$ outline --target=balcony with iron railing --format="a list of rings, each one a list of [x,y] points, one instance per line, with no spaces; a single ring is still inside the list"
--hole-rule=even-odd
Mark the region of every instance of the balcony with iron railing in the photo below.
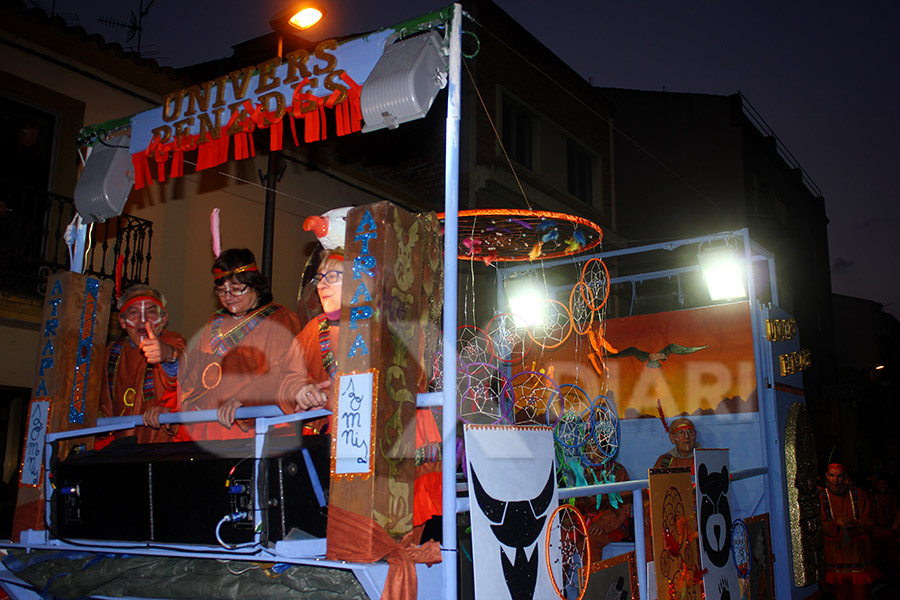
[[[0,291],[4,298],[16,297],[28,300],[43,298],[46,288],[47,277],[56,272],[68,269],[71,263],[65,232],[77,213],[73,199],[0,179]],[[149,284],[149,268],[151,257],[152,221],[124,214],[112,219],[90,226],[85,246],[84,274],[114,280],[116,260],[123,255],[122,288],[137,283]]]

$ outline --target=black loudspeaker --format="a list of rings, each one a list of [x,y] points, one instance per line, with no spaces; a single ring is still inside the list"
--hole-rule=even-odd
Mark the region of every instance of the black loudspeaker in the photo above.
[[[255,475],[252,440],[233,440],[197,443],[135,444],[132,438],[118,441],[100,451],[71,456],[57,465],[52,474],[53,484],[51,532],[58,538],[123,541],[217,545],[220,539],[224,544],[237,544],[253,541],[253,503],[255,494],[259,494],[263,542],[273,542],[287,538],[325,536],[330,460],[330,436],[270,436],[259,466],[259,479]],[[246,511],[248,518],[218,524],[224,516]]]

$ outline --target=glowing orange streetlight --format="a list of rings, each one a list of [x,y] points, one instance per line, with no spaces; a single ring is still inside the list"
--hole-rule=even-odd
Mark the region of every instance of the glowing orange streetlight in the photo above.
[[[314,1],[293,2],[286,8],[275,15],[270,20],[270,24],[275,31],[281,32],[285,31],[286,27],[290,27],[300,30],[305,30],[321,21],[326,12],[322,5]]]
[[[260,173],[260,178],[266,187],[262,260],[262,272],[271,282],[272,276],[272,268],[276,185],[284,171],[284,162],[279,166],[279,151],[270,151],[268,155],[267,170],[265,174]],[[313,26],[321,20],[326,12],[318,2],[306,0],[292,3],[285,9],[273,16],[270,20],[271,27],[277,34],[277,55],[280,59],[283,55],[283,39],[285,34],[293,33],[290,28],[304,30]]]

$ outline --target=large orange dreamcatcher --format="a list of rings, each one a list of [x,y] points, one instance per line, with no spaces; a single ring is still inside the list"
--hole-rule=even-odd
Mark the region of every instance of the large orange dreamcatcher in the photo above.
[[[511,209],[478,209],[459,211],[458,216],[459,259],[481,261],[488,265],[497,262],[512,261],[543,260],[573,255],[587,251],[599,245],[602,240],[602,229],[589,220],[573,215],[557,212]],[[444,220],[444,213],[439,213],[437,218]]]

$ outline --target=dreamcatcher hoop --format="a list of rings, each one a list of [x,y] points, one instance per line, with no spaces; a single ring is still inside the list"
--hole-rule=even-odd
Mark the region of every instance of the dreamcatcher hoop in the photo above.
[[[511,209],[478,209],[458,211],[458,260],[478,260],[490,264],[494,262],[541,260],[574,255],[591,250],[602,242],[602,231],[599,226],[584,218],[557,212]],[[443,221],[445,213],[439,213],[437,217]]]
[[[562,414],[553,427],[553,435],[555,440],[563,447],[570,450],[577,450],[589,440],[590,432],[588,426],[578,413],[566,412]],[[575,452],[571,454],[575,457]]]
[[[457,415],[460,420],[468,424],[498,424],[506,421],[513,406],[513,398],[508,395],[507,388],[508,380],[504,372],[494,365],[486,363],[469,363],[459,368],[457,372],[457,394],[459,399],[457,406]],[[470,403],[481,407],[476,411],[469,411],[464,403]],[[497,407],[496,411],[486,412],[483,407],[490,403]],[[488,418],[489,423],[482,419],[478,419],[476,415],[483,415]],[[487,380],[483,386],[476,383]]]
[[[558,348],[567,340],[573,328],[571,313],[566,305],[554,299],[542,299],[540,303],[546,303],[548,307],[547,314],[544,319],[545,325],[529,327],[527,331],[533,341],[543,348],[548,350]]]
[[[586,335],[590,330],[594,319],[593,298],[593,292],[589,286],[580,281],[572,287],[569,299],[569,309],[574,330],[577,335]],[[585,294],[591,299],[586,300]]]
[[[581,413],[585,408],[589,408],[593,403],[589,395],[579,386],[575,384],[560,384],[559,388],[563,398],[563,404],[568,412],[576,412]]]
[[[546,374],[534,371],[522,371],[509,378],[506,384],[504,395],[512,398],[514,407],[513,421],[517,424],[522,425],[526,424],[555,426],[556,421],[563,412],[563,399],[559,388],[553,380]],[[539,412],[544,412],[544,423],[538,422],[536,418]],[[524,412],[529,417],[524,421],[519,421],[519,412]],[[555,416],[551,423],[551,416],[554,406],[558,406]]]
[[[735,519],[732,524],[732,533],[731,537],[732,547],[732,556],[738,575],[741,579],[745,579],[749,577],[752,566],[749,531],[746,525],[742,519]]]
[[[591,556],[587,525],[579,510],[570,504],[565,503],[558,506],[551,515],[545,539],[545,554],[546,564],[554,590],[562,600],[567,600],[566,591],[574,584],[579,588],[579,595],[573,600],[583,600],[591,572]],[[559,559],[562,572],[562,589],[557,581],[554,571],[554,561],[552,548],[558,533],[560,554]]]
[[[615,408],[606,396],[601,395],[596,398],[590,410],[591,438],[599,451],[608,458],[614,457],[619,447],[619,420]]]
[[[610,290],[608,269],[604,261],[595,257],[586,261],[582,269],[580,283],[584,284],[592,293],[590,300],[582,294],[583,300],[596,312],[601,310],[607,302]],[[596,269],[600,269],[603,277],[598,277],[593,274]],[[596,294],[595,287],[601,288],[603,294]],[[594,304],[599,301],[599,306]]]
[[[462,325],[457,328],[457,353],[458,363],[464,366],[471,363],[479,363],[481,364],[490,363],[492,356],[490,348],[491,342],[487,334],[480,328],[476,326],[466,325]]]
[[[533,341],[525,326],[516,326],[516,315],[509,313],[501,313],[494,316],[488,324],[486,333],[490,342],[489,350],[494,358],[502,364],[509,365],[522,363],[533,345]],[[515,358],[516,354],[511,349],[515,348],[517,344],[521,344],[521,355]],[[510,333],[522,330],[522,335]],[[505,344],[498,344],[498,340]]]

